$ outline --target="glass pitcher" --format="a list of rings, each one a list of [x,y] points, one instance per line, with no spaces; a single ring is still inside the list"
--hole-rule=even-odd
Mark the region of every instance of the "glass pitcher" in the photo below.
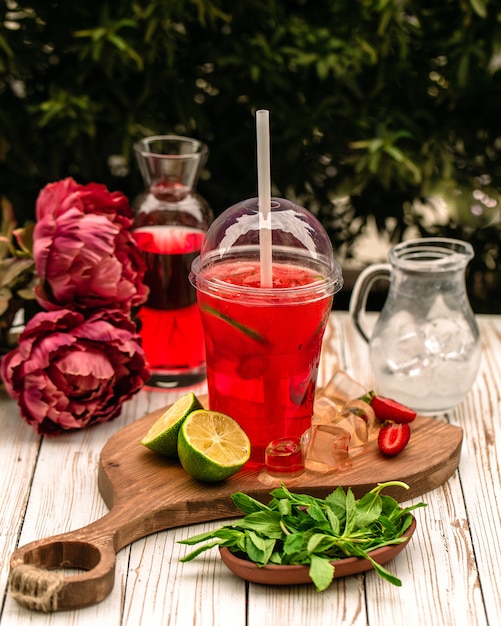
[[[139,309],[140,331],[148,367],[151,375],[147,385],[159,388],[170,388],[191,386],[205,380],[205,355],[202,325],[195,291],[188,279],[191,263],[198,254],[213,216],[209,204],[195,191],[198,178],[207,157],[208,150],[206,145],[196,139],[172,135],[145,137],[134,145],[138,165],[144,180],[145,189],[134,201],[135,220],[133,235],[146,263],[145,282],[150,290],[148,301]]]
[[[389,251],[389,264],[374,264],[362,271],[355,284],[350,301],[350,313],[357,329],[370,346],[370,361],[377,393],[397,400],[421,413],[434,413],[448,410],[460,403],[474,383],[479,367],[481,355],[481,344],[478,326],[468,300],[465,282],[465,273],[468,262],[473,258],[473,248],[468,242],[446,238],[426,238],[399,243]],[[384,306],[371,334],[369,330],[365,314],[368,293],[375,282],[381,279],[389,280],[390,286]]]

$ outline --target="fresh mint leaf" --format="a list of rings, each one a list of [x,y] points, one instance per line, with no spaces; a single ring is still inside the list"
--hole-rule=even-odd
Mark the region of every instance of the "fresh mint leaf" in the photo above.
[[[400,529],[403,533],[405,529],[402,529],[402,520],[397,520],[391,519],[381,515],[377,520],[378,528],[379,526],[381,536],[388,537],[396,537]]]
[[[284,542],[283,548],[284,554],[289,555],[299,552],[302,548],[304,539],[302,534],[293,534],[288,534]]]
[[[368,560],[372,565],[374,569],[379,576],[392,584],[396,586],[401,586],[402,584],[401,580],[390,572],[380,564],[375,561],[368,553],[361,549],[356,550],[357,555]]]
[[[380,497],[382,505],[382,513],[386,516],[391,519],[398,519],[402,514],[402,510],[398,503],[390,496],[384,495],[386,494],[382,494],[378,497]]]
[[[273,490],[270,495],[272,495],[275,500],[288,499],[292,505],[306,507],[314,503],[319,501],[315,497],[305,494],[292,494],[282,483],[282,486]]]
[[[330,507],[326,507],[326,515],[330,525],[332,533],[336,536],[339,536],[341,531],[341,523],[339,519],[334,512]]]
[[[338,518],[343,525],[346,517],[346,494],[344,490],[339,485],[335,491],[326,497],[325,502]]]
[[[329,587],[334,578],[335,568],[329,561],[327,558],[312,554],[311,557],[311,562],[309,570],[309,574],[318,592],[323,591]]]
[[[269,507],[244,493],[240,492],[237,492],[233,494],[232,493],[231,497],[234,503],[241,512],[245,513],[250,513],[258,511],[269,510]]]
[[[352,490],[349,487],[346,493],[346,498],[345,503],[346,509],[345,526],[344,530],[343,535],[350,535],[353,530],[355,526],[356,518],[356,503],[354,495]]]
[[[322,552],[328,552],[331,548],[337,544],[337,539],[331,536],[319,533],[312,535],[309,540],[307,544],[307,550],[310,554]]]
[[[382,503],[381,498],[378,494],[368,493],[357,502],[354,524],[355,529],[368,527],[381,515],[382,509]]]
[[[192,545],[211,539],[218,537],[217,538],[224,540],[233,539],[235,534],[238,534],[238,532],[226,527],[223,527],[214,531],[210,531],[199,534],[192,537],[177,541],[181,544]]]
[[[181,562],[187,562],[192,560],[198,556],[198,555],[207,550],[220,545],[220,541],[214,541],[214,542],[206,544],[198,548],[180,559]]]
[[[177,541],[181,544],[192,545],[216,538],[219,540],[204,545],[180,559],[183,562],[191,560],[203,552],[213,547],[223,545],[229,548],[233,548],[237,551],[245,551],[245,533],[228,527],[223,527],[215,531],[206,532],[193,537]]]
[[[252,530],[262,533],[266,536],[274,538],[281,538],[283,531],[281,525],[280,526],[281,517],[278,512],[268,510],[266,511],[262,511],[250,513],[239,521],[235,522],[234,526],[241,528]]]
[[[280,564],[301,564],[310,566],[310,575],[318,590],[323,590],[332,582],[334,571],[332,563],[347,556],[369,559],[377,574],[393,584],[400,585],[400,581],[387,570],[373,561],[371,552],[380,547],[397,544],[407,540],[401,536],[412,522],[411,510],[427,505],[420,503],[402,509],[397,501],[381,492],[385,487],[392,486],[408,487],[404,483],[393,481],[379,484],[367,494],[357,500],[349,487],[345,492],[340,486],[323,500],[304,494],[291,493],[284,485],[271,491],[272,498],[267,506],[241,492],[232,495],[234,502],[245,514],[243,518],[214,531],[207,532],[179,542],[191,545],[204,542],[208,543],[181,560],[186,561],[215,546],[224,546],[234,553],[243,553],[251,561],[262,567],[268,563]]]
[[[403,533],[409,528],[412,523],[412,517],[410,514],[406,514],[403,518],[401,528],[401,532]]]
[[[282,486],[274,489],[270,492],[270,494],[274,500],[289,499],[291,499],[291,495],[289,491],[286,489],[285,485],[282,484]]]
[[[282,553],[278,552],[274,551],[276,552],[273,552],[268,563],[278,565],[287,564],[282,557]]]
[[[275,540],[262,537],[252,531],[248,531],[246,538],[246,551],[251,560],[262,565],[266,565],[270,558],[276,543]]]
[[[278,500],[277,508],[281,515],[284,516],[290,515],[292,511],[292,506],[290,500],[288,499],[283,498],[283,499]]]
[[[307,512],[310,517],[316,521],[321,522],[328,522],[327,518],[325,514],[322,509],[317,502],[314,502],[307,507]]]

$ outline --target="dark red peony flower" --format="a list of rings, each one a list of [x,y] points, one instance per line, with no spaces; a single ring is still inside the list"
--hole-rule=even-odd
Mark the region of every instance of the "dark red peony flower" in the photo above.
[[[34,231],[34,260],[40,283],[36,289],[37,300],[46,311],[64,308],[85,312],[105,307],[117,308],[127,312],[146,301],[148,289],[143,282],[145,266],[139,250],[129,230],[133,220],[132,212],[127,199],[121,192],[109,192],[105,186],[93,183],[86,185],[77,184],[72,178],[47,185],[39,194],[36,207],[37,221]]]
[[[38,313],[27,325],[19,339],[19,346],[1,359],[0,372],[8,392],[18,402],[22,416],[40,434],[54,434],[64,431],[80,429],[89,425],[110,420],[118,416],[124,402],[141,389],[148,377],[144,355],[134,323],[123,312],[116,310],[94,312],[87,320],[80,312],[66,310]]]

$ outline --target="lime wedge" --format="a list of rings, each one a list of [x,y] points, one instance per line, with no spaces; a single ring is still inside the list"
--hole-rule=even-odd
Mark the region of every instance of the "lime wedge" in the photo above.
[[[250,456],[251,447],[249,439],[244,431],[234,419],[224,414],[214,411],[201,409],[192,412],[181,425],[178,438],[178,452],[180,461],[184,469],[193,477],[203,482],[218,482],[236,473],[246,462]]]
[[[194,411],[202,408],[202,405],[194,393],[190,392],[180,398],[169,407],[151,427],[141,441],[142,444],[153,451],[173,459],[178,459],[177,445],[178,435],[181,425],[188,415]]]

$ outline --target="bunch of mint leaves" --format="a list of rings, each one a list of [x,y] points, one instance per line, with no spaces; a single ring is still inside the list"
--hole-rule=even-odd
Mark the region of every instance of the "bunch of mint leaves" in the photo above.
[[[403,509],[395,499],[380,492],[386,487],[397,486],[408,489],[408,485],[398,480],[379,484],[359,499],[355,499],[352,489],[339,487],[323,500],[309,495],[292,493],[282,484],[271,492],[272,500],[266,505],[241,492],[234,493],[231,497],[237,507],[245,514],[243,518],[229,525],[179,541],[180,544],[193,545],[204,542],[209,542],[182,558],[182,562],[190,561],[206,550],[216,546],[226,547],[232,552],[257,564],[262,567],[268,564],[309,565],[309,574],[318,592],[327,589],[334,579],[336,560],[354,556],[364,558],[370,561],[375,571],[384,579],[397,586],[402,586],[400,580],[371,558],[370,551],[386,546],[404,542],[408,539],[402,535],[412,523],[410,511],[426,505],[422,502]]]

